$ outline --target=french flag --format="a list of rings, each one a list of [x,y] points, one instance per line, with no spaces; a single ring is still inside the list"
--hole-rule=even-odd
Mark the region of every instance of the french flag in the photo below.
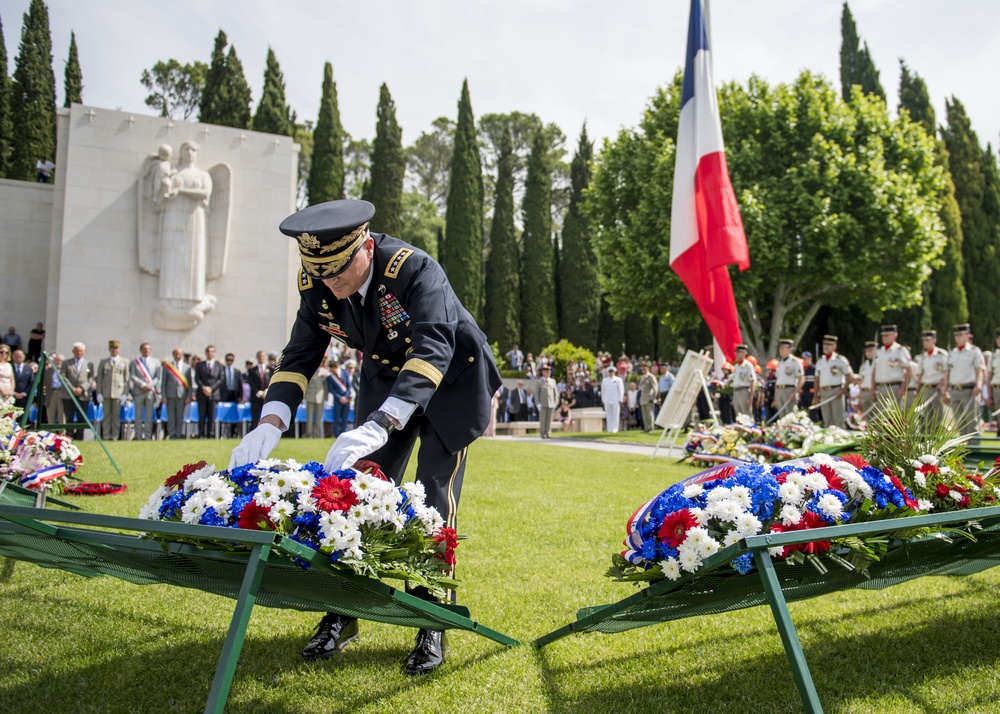
[[[676,149],[671,224],[670,265],[688,289],[727,360],[734,360],[735,345],[742,341],[734,295],[727,265],[736,264],[742,272],[750,266],[748,247],[739,210],[728,172],[708,42],[706,0],[692,0],[681,108]]]

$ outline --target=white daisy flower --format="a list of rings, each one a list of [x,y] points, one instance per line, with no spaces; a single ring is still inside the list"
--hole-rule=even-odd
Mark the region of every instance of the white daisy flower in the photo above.
[[[182,508],[182,522],[190,524],[197,524],[208,507],[207,499],[202,494],[198,493],[188,499]]]
[[[390,522],[394,527],[397,533],[403,530],[407,521],[405,513],[400,512],[396,512],[391,519]]]
[[[839,499],[831,494],[826,494],[817,501],[817,508],[826,515],[838,520],[843,514],[843,505]]]
[[[913,478],[915,483],[921,487],[926,487],[926,477],[921,471],[915,471]]]
[[[958,503],[963,499],[963,494],[956,490],[949,490],[949,496]]]
[[[784,546],[777,546],[768,548],[769,552],[772,557],[780,557],[784,551]]]
[[[801,488],[794,484],[787,481],[779,487],[779,497],[785,504],[797,505],[801,504],[804,499],[804,494]]]
[[[296,505],[299,511],[306,513],[316,513],[318,510],[309,492],[299,492],[296,498]]]
[[[926,499],[918,499],[918,509],[921,511],[925,511],[929,512],[934,508],[933,504],[930,500]]]
[[[688,509],[691,514],[698,520],[699,525],[705,526],[711,519],[713,516],[704,509],[696,507],[693,507]]]
[[[417,500],[422,502],[426,496],[425,488],[423,484],[415,481],[413,482],[404,483],[401,487],[407,494],[411,500]]]
[[[911,466],[915,469],[918,469],[925,463],[919,460],[911,460],[910,462]]]
[[[681,576],[680,566],[677,558],[672,557],[661,561],[660,562],[661,569],[665,577],[671,580],[678,580]]]
[[[257,468],[265,470],[265,471],[275,467],[280,466],[282,462],[280,460],[273,458],[261,460],[257,464]]]
[[[690,484],[684,488],[683,495],[685,498],[692,499],[696,498],[704,492],[704,487],[700,484]]]
[[[802,513],[795,505],[784,505],[780,511],[779,516],[782,521],[782,525],[789,526],[797,525],[802,519]]]
[[[695,572],[702,564],[702,560],[698,555],[696,551],[692,549],[683,549],[682,547],[679,551],[678,561],[681,568],[688,572]]]
[[[751,494],[750,489],[745,486],[739,485],[731,488],[731,500],[738,504],[743,509],[749,509],[752,505]]]
[[[931,454],[927,454],[920,457],[920,461],[925,464],[932,465],[937,465],[939,461],[937,456]]]
[[[731,496],[731,490],[727,487],[719,486],[709,491],[707,498],[707,503],[710,504],[716,501],[725,500],[729,499]]]
[[[738,534],[742,537],[752,536],[758,534],[762,528],[762,523],[756,516],[751,513],[743,512],[734,522]]]
[[[723,545],[726,546],[732,545],[740,541],[744,537],[737,530],[733,530],[728,532],[725,536],[723,540]]]
[[[280,499],[280,493],[273,485],[262,482],[259,486],[257,491],[254,495],[254,502],[261,507],[268,508]]]
[[[268,514],[271,521],[275,523],[280,522],[283,518],[291,516],[294,510],[292,504],[284,500],[280,500],[271,506]]]

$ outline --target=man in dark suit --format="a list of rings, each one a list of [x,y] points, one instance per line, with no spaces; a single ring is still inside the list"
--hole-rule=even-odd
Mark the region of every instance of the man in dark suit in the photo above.
[[[245,375],[245,379],[249,386],[251,413],[251,429],[255,429],[259,423],[266,390],[268,388],[273,370],[266,362],[266,356],[264,351],[257,351],[256,356],[257,364],[252,368],[248,369]]]
[[[95,383],[95,371],[92,363],[85,359],[85,347],[83,343],[77,342],[72,345],[72,359],[66,359],[62,364],[60,372],[62,382],[68,398],[64,400],[64,411],[67,424],[84,422],[85,414],[77,406],[85,410]],[[82,439],[83,432],[82,428],[68,429],[68,436],[73,439]],[[69,393],[73,395],[70,399]]]
[[[300,305],[291,335],[267,394],[259,427],[248,434],[233,453],[230,468],[267,457],[292,419],[310,378],[324,357],[332,335],[363,354],[356,405],[356,427],[340,436],[328,453],[324,467],[328,472],[349,467],[364,456],[374,461],[398,484],[402,479],[416,440],[420,438],[416,479],[426,490],[426,503],[439,511],[448,527],[454,528],[468,445],[484,432],[490,420],[492,397],[501,382],[487,338],[457,298],[439,264],[422,251],[386,234],[370,234],[367,228],[376,208],[366,201],[342,200],[310,206],[283,221],[279,230],[298,241],[302,269],[299,274]],[[330,612],[302,654],[309,659],[332,657],[358,635],[357,620]],[[443,632],[421,630],[405,665],[408,675],[432,671],[444,661]],[[425,589],[415,588],[415,596],[432,599]]]
[[[529,417],[528,409],[527,396],[523,381],[518,380],[515,389],[510,390],[507,405],[507,409],[509,416],[509,421],[527,421]]]
[[[196,392],[199,416],[198,434],[200,438],[208,438],[214,436],[215,418],[215,406],[221,399],[224,383],[224,370],[222,365],[214,359],[216,351],[214,345],[206,347],[205,359],[196,365],[195,374],[197,388]]]
[[[243,391],[242,392],[243,375],[235,365],[235,357],[233,353],[227,353],[225,357],[223,386],[221,392],[220,401],[236,403],[242,401]],[[229,423],[222,426],[224,437],[234,437],[239,428],[239,423]]]
[[[25,355],[23,351],[19,349],[14,349],[12,356],[12,365],[14,377],[14,384],[13,393],[15,406],[22,409],[27,409],[28,396],[35,373],[31,365],[25,362]]]

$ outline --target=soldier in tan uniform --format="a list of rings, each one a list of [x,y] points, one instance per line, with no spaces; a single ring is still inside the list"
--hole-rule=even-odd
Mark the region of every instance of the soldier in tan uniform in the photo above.
[[[871,376],[871,385],[874,391],[874,400],[877,405],[880,401],[894,399],[900,405],[905,397],[908,384],[911,378],[911,356],[909,350],[897,342],[897,325],[883,325],[880,330],[883,347],[876,350]]]
[[[937,345],[937,334],[935,330],[927,330],[922,332],[923,349],[915,358],[917,366],[916,381],[918,393],[917,398],[921,406],[932,400],[921,412],[922,416],[930,422],[936,423],[942,420],[946,413],[944,400],[948,384],[948,353]]]
[[[794,342],[789,339],[781,339],[778,346],[779,354],[775,388],[775,398],[771,405],[776,411],[775,416],[779,415],[784,416],[795,410],[796,403],[804,385],[805,377],[802,364],[792,353]]]
[[[836,352],[839,337],[832,335],[824,335],[822,344],[823,354],[817,361],[815,366],[816,388],[813,399],[813,404],[818,405],[824,425],[845,428],[845,409],[844,394],[853,375],[851,367],[846,357]]]
[[[984,377],[985,367],[982,351],[970,342],[971,336],[969,324],[963,323],[954,326],[954,335],[957,345],[949,353],[949,383],[948,398],[955,423],[961,434],[979,433],[979,403]]]
[[[120,356],[120,340],[109,340],[109,356],[99,362],[96,379],[98,392],[101,396],[104,409],[104,418],[101,424],[101,437],[106,440],[118,440],[120,430],[120,409],[122,397],[128,393],[130,381],[130,369],[128,361]]]
[[[735,349],[736,360],[732,377],[733,391],[733,406],[737,415],[744,414],[752,417],[753,411],[752,407],[757,383],[756,372],[753,364],[746,359],[748,351],[746,344],[738,344]]]
[[[992,410],[997,408],[997,402],[1000,401],[1000,328],[996,328],[995,333],[995,346],[988,364],[988,380],[989,388],[986,402],[988,407]]]
[[[873,397],[872,378],[871,373],[873,368],[875,352],[877,346],[874,341],[866,341],[864,349],[864,357],[855,378],[860,388],[860,408],[863,415],[867,415],[873,403]]]

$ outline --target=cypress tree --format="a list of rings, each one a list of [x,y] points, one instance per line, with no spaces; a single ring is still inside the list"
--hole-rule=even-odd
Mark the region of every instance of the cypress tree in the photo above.
[[[479,322],[483,324],[483,179],[478,139],[467,80],[464,80],[458,107],[458,117],[455,131],[446,208],[445,239],[445,250],[441,251],[442,265],[460,301]]]
[[[228,41],[225,32],[220,29],[215,39],[211,61],[206,75],[199,108],[199,121],[205,123],[220,124],[221,108],[224,102],[224,95],[226,91],[226,60],[225,51]]]
[[[561,260],[560,264],[561,274],[559,301],[561,320],[561,335],[574,344],[591,348],[597,344],[600,306],[600,291],[597,261],[591,241],[591,233],[588,220],[583,210],[584,192],[589,186],[593,144],[589,139],[584,125],[570,169],[571,179],[571,190],[569,206],[563,224]]]
[[[498,143],[497,174],[493,215],[490,230],[490,249],[485,278],[485,314],[486,332],[490,341],[498,343],[503,351],[520,342],[520,307],[517,236],[514,220],[514,176],[516,161],[510,128],[506,126]]]
[[[269,47],[267,54],[263,88],[260,102],[253,120],[253,130],[268,133],[290,136],[294,136],[294,124],[290,107],[286,104],[285,89],[285,84],[280,67],[273,50]]]
[[[317,123],[313,137],[314,143],[311,165],[307,181],[307,196],[310,205],[343,198],[344,192],[343,130],[340,119],[336,84],[333,79],[332,64],[325,62],[321,102]]]
[[[235,46],[230,46],[226,59],[226,77],[227,83],[225,97],[226,101],[223,106],[220,124],[237,128],[250,128],[251,122],[251,89],[245,77],[241,63],[237,56]]]
[[[943,141],[937,139],[936,162],[946,170],[945,186],[940,197],[941,206],[939,214],[947,241],[941,257],[942,265],[933,271],[925,287],[925,304],[929,313],[928,323],[946,329],[955,324],[968,321],[968,308],[966,292],[963,284],[964,264],[962,253],[963,241],[960,210],[955,198],[955,187],[949,171],[949,157]],[[901,70],[899,110],[906,109],[912,121],[919,123],[931,137],[936,137],[936,117],[925,82],[919,75],[910,72],[904,61],[900,60]]]
[[[960,211],[963,242],[964,275],[969,317],[975,335],[989,335],[1000,323],[1000,305],[994,297],[995,286],[1000,285],[1000,254],[996,224],[1000,217],[991,214],[991,206],[1000,203],[995,194],[1000,188],[995,181],[996,162],[991,153],[985,156],[961,102],[954,97],[946,103],[947,126],[942,129],[942,134],[949,156],[949,165],[955,188],[955,195]]]
[[[522,208],[524,230],[522,240],[521,265],[521,334],[525,351],[536,351],[554,342],[556,335],[556,306],[553,279],[554,274],[552,240],[551,197],[551,169],[548,157],[548,149],[543,132],[538,129],[533,136],[531,153],[529,157]]]
[[[11,81],[8,72],[8,66],[2,24],[0,19],[0,178],[8,177],[12,131],[12,124],[10,110]]]
[[[380,89],[380,97],[377,113],[376,135],[372,147],[372,158],[371,173],[366,192],[367,198],[376,206],[376,213],[371,223],[371,230],[397,236],[401,235],[402,196],[406,162],[402,142],[402,131],[396,119],[394,103],[387,86],[384,82]]]
[[[51,40],[47,7],[42,0],[32,0],[28,11],[24,16],[20,46],[13,77],[10,107],[13,124],[9,178],[33,180],[35,176],[35,163],[41,157],[54,159],[55,143],[55,81],[52,65]]]
[[[842,41],[840,53],[840,75],[842,87],[842,94],[844,101],[850,101],[851,89],[853,85],[859,85],[865,94],[875,94],[884,100],[886,96],[879,79],[879,73],[875,66],[866,42],[862,47],[852,14],[845,0],[842,13]]]
[[[82,103],[82,93],[83,85],[81,68],[79,62],[77,46],[75,40],[75,33],[71,32],[71,39],[68,58],[66,62],[64,74],[64,88],[65,92],[64,107],[68,108],[73,103]]]

